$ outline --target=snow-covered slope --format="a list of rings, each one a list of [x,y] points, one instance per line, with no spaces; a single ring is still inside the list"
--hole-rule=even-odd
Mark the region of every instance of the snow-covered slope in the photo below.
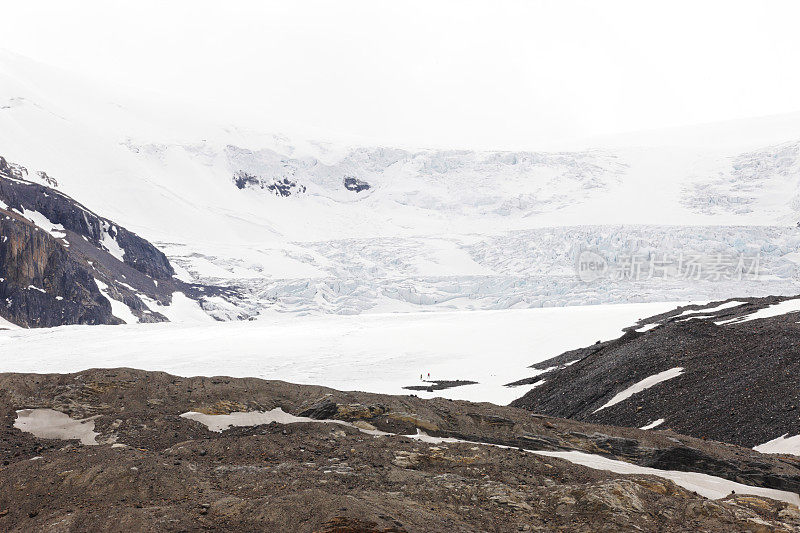
[[[794,226],[800,218],[800,115],[743,124],[711,126],[667,134],[603,140],[576,150],[549,152],[484,152],[382,147],[357,147],[274,134],[269,125],[230,125],[212,118],[212,110],[184,110],[176,103],[101,86],[0,51],[0,155],[56,180],[59,189],[158,245],[178,268],[181,279],[232,286],[240,291],[237,299],[206,298],[203,306],[217,318],[253,317],[267,310],[346,313],[413,310],[530,307],[608,302],[682,300],[797,292],[798,230]],[[624,253],[763,254],[761,277],[742,284],[685,279],[646,279],[632,283],[582,283],[575,274],[574,263],[585,248],[600,252],[607,259],[619,259]]]

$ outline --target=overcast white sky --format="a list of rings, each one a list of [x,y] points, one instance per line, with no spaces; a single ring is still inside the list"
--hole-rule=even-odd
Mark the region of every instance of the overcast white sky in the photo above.
[[[796,111],[800,110],[800,30],[800,3],[789,1],[601,1],[448,2],[304,1],[106,0],[52,1],[3,1],[0,47],[44,62],[115,83],[160,92],[238,118],[244,115],[257,116],[267,130],[291,126],[361,138],[378,143],[486,148],[534,148],[553,140]]]

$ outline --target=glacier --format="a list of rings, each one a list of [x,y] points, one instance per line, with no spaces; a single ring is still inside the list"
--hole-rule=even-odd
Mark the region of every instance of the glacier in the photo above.
[[[182,106],[96,84],[2,51],[0,59],[0,154],[31,169],[29,176],[53,186],[156,244],[169,258],[183,281],[225,287],[231,290],[198,299],[203,310],[217,320],[255,319],[276,313],[331,314],[510,309],[637,302],[706,301],[731,297],[797,294],[800,248],[800,114],[591,142],[549,151],[481,151],[446,148],[363,146],[271,132],[269,123],[256,127],[220,122]],[[587,249],[613,264],[632,254],[758,257],[759,274],[745,280],[665,278],[582,281],[576,270],[577,257]]]

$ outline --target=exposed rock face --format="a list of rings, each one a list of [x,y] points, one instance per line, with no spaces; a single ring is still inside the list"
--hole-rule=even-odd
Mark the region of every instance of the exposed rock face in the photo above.
[[[28,172],[27,168],[17,164],[8,162],[8,161],[0,155],[0,174],[5,176],[21,180],[26,179]]]
[[[54,237],[18,216],[0,210],[0,286],[0,315],[12,322],[25,327],[46,327],[67,324],[117,324],[121,321],[112,315],[110,303],[101,295],[92,276],[84,265],[74,259]]]
[[[265,189],[279,196],[286,197],[299,193],[304,193],[306,189],[305,185],[300,185],[295,181],[285,178],[268,180],[241,170],[234,173],[234,182],[238,189],[252,188]]]
[[[50,221],[85,238],[94,246],[108,250],[110,246],[117,246],[123,251],[123,262],[137,270],[157,280],[172,278],[174,272],[166,256],[147,241],[110,221],[95,214],[73,199],[54,189],[20,179],[19,166],[16,170],[0,157],[0,201],[4,202],[8,207],[21,213],[25,210],[38,212]]]
[[[343,182],[346,189],[357,193],[366,190],[370,189],[371,187],[368,182],[349,176],[344,178]]]
[[[428,380],[426,385],[414,385],[402,387],[407,390],[424,391],[432,392],[436,390],[443,390],[456,387],[474,384],[478,382],[466,380]]]
[[[57,180],[49,176],[46,172],[42,171],[37,171],[37,175],[40,180],[44,182],[47,186],[55,188],[59,186]]]
[[[545,381],[511,404],[545,414],[607,424],[641,427],[663,418],[657,429],[669,428],[685,434],[753,447],[786,434],[800,435],[800,388],[796,379],[800,372],[800,326],[797,312],[743,321],[757,311],[780,305],[792,309],[786,298],[737,298],[733,303],[685,307],[640,321],[640,325],[658,325],[640,333],[634,325],[620,338],[569,352],[534,366],[540,369],[555,367],[552,371],[518,382]],[[684,368],[680,375],[645,389],[614,405],[602,407],[619,393],[649,377],[674,368]]]
[[[613,428],[536,416],[519,409],[481,404],[355,393],[255,379],[185,378],[124,368],[65,375],[0,374],[0,529],[14,531],[65,529],[146,531],[183,530],[336,532],[567,531],[795,531],[800,525],[798,507],[764,497],[739,494],[716,500],[705,499],[660,477],[617,474],[519,450],[476,444],[480,442],[518,443],[527,449],[570,448],[624,459],[631,450],[666,450],[683,446],[745,473],[758,460],[765,472],[790,479],[800,474],[797,467],[750,450],[665,433]],[[77,420],[91,418],[96,445],[40,438],[15,428],[17,409],[52,408]],[[279,407],[288,413],[310,412],[353,423],[275,423],[210,431],[202,423],[178,416],[188,411],[222,415],[234,411],[266,411]],[[421,423],[438,428],[433,434],[468,437],[476,443],[427,443],[396,435],[376,437],[360,430],[367,422],[387,432],[414,433]]]
[[[259,178],[244,171],[239,171],[234,174],[234,182],[238,189],[244,189],[248,187],[260,187],[261,183]]]
[[[99,216],[57,190],[26,180],[28,172],[24,167],[10,163],[0,156],[0,316],[23,327],[45,327],[69,324],[118,324],[124,320],[112,313],[113,305],[109,298],[123,303],[136,320],[146,322],[165,321],[166,317],[149,307],[145,300],[168,305],[172,292],[181,284],[172,278],[174,271],[165,255],[147,241],[109,220]],[[39,177],[44,181],[56,183],[41,171]],[[193,294],[191,287],[180,287],[189,294]]]

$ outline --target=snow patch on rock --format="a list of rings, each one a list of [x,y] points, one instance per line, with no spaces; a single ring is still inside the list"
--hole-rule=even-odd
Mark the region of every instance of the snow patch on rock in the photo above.
[[[670,480],[677,485],[710,499],[719,499],[728,496],[733,492],[737,494],[748,494],[770,498],[800,506],[800,495],[792,492],[746,485],[703,473],[665,470],[641,466],[626,462],[578,451],[561,451],[523,450],[541,456],[562,459],[585,467],[622,474],[643,475],[650,475]],[[432,437],[418,430],[418,434],[406,436],[419,441],[434,444],[444,444],[459,443],[476,444],[506,448],[511,448],[507,446],[443,437]]]
[[[704,473],[663,470],[635,465],[624,461],[615,460],[600,456],[577,451],[535,451],[537,455],[563,459],[587,467],[622,474],[652,475],[673,481],[677,485],[710,499],[719,499],[728,496],[733,492],[737,494],[747,494],[766,497],[800,506],[800,495],[792,492],[746,485]]]
[[[22,209],[22,215],[31,221],[38,227],[48,232],[54,237],[58,239],[63,239],[66,234],[63,225],[53,223],[44,215],[36,211]]]
[[[676,367],[648,377],[636,383],[617,394],[605,404],[594,411],[594,413],[617,404],[629,398],[634,395],[662,382],[676,377],[682,374],[684,369],[681,367]]]
[[[118,243],[116,239],[117,229],[104,220],[102,229],[101,244],[105,250],[120,261],[124,262],[125,251]]]
[[[211,415],[198,412],[187,412],[180,415],[181,417],[196,421],[206,426],[210,431],[221,432],[232,427],[248,427],[272,423],[273,422],[284,424],[307,422],[320,422],[311,418],[295,416],[285,412],[280,408],[276,408],[269,411],[233,412],[229,414],[222,415],[218,414]]]
[[[97,279],[95,281],[101,294],[108,300],[111,306],[113,315],[127,324],[134,324],[139,321],[128,306],[124,303],[113,298],[110,294],[108,285]]]
[[[768,318],[790,313],[800,312],[800,299],[792,299],[780,302],[754,312],[743,317],[737,317],[732,319],[715,322],[717,325],[721,325],[733,323],[741,323],[759,319]]]
[[[662,423],[666,420],[662,418],[654,421],[646,425],[641,427],[640,429],[645,430],[653,429],[654,428],[662,424]]]
[[[176,291],[172,295],[172,300],[169,306],[158,305],[154,310],[160,313],[168,318],[170,322],[178,322],[182,323],[191,322],[212,322],[215,320],[202,310],[202,308],[198,302],[186,296],[184,293]]]
[[[706,308],[687,310],[684,311],[678,315],[673,318],[678,318],[683,317],[688,315],[692,315],[700,313],[704,314],[715,313],[722,310],[746,304],[748,302],[738,301],[730,301],[711,308]]]
[[[779,454],[788,454],[800,456],[800,434],[788,438],[788,433],[781,436],[753,448],[755,450],[762,453]]]

